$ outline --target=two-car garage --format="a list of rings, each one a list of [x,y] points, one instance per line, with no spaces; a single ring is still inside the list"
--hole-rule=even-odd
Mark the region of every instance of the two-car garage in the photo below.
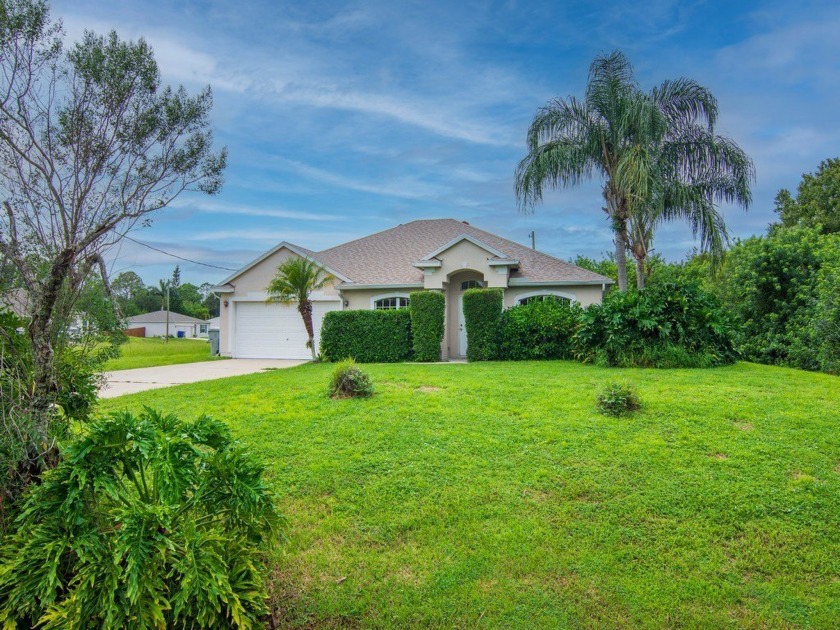
[[[311,359],[310,349],[306,347],[307,334],[296,304],[268,303],[261,301],[232,301],[232,356],[236,358],[287,359]],[[321,323],[327,311],[342,308],[339,301],[313,302],[313,320],[316,350],[320,340]]]

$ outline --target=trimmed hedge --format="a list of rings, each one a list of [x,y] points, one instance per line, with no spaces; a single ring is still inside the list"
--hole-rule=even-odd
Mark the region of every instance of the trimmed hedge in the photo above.
[[[394,310],[355,310],[331,311],[326,314],[323,321],[320,344],[322,358],[333,362],[351,358],[360,363],[389,362],[398,362],[411,360],[413,355],[410,312],[407,308]]]
[[[534,360],[567,359],[573,358],[572,338],[575,332],[581,308],[565,300],[534,301],[524,305],[513,306],[503,312],[499,326],[496,358],[500,360]]]
[[[468,341],[467,352],[467,360],[472,361],[492,360],[496,355],[496,337],[503,307],[503,293],[501,289],[468,289],[463,296],[463,310]]]
[[[415,360],[419,362],[431,362],[440,360],[442,342],[444,333],[445,299],[443,293],[432,291],[418,291],[410,294],[410,306],[411,326],[413,338],[413,347]]]

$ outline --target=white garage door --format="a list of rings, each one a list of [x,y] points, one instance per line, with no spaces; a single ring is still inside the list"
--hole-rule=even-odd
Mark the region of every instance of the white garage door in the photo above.
[[[311,351],[306,347],[307,337],[304,325],[295,305],[258,302],[235,302],[234,342],[233,357],[241,358],[311,359]],[[339,303],[314,303],[313,316],[316,350],[319,342],[321,325],[325,313],[334,308],[340,308]]]

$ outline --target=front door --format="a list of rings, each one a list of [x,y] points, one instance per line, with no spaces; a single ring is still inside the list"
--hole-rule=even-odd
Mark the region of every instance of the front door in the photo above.
[[[467,356],[467,334],[465,324],[465,319],[463,309],[463,294],[459,296],[458,319],[458,356]]]

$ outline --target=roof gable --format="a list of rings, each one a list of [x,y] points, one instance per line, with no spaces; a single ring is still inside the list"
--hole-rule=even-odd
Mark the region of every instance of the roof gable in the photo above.
[[[324,264],[316,258],[316,253],[304,248],[285,241],[283,241],[273,248],[264,253],[219,283],[216,288],[222,287],[251,269],[284,248],[303,258],[316,263],[322,267],[329,273],[342,281],[347,282],[351,281],[348,277]]]
[[[442,245],[422,258],[423,261],[429,261],[436,258],[451,248],[465,240],[473,244],[500,259],[505,259],[509,258],[508,256],[497,249],[468,234],[461,234],[450,241]]]

